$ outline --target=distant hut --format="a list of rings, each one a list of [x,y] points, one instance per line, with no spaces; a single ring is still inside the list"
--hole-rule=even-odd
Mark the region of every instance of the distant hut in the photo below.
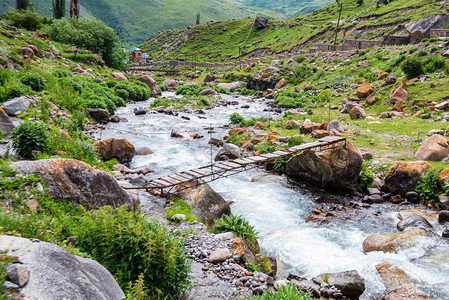
[[[141,65],[145,65],[147,61],[148,58],[149,60],[150,56],[146,53],[142,53],[139,57],[139,64]]]
[[[143,53],[143,52],[140,48],[134,47],[129,50],[130,54],[130,61],[135,62],[139,62],[139,58]]]

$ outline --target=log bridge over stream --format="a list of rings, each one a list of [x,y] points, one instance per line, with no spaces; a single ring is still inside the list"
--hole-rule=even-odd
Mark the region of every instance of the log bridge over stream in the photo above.
[[[191,181],[200,179],[206,182],[210,182],[246,171],[257,167],[261,167],[273,162],[277,159],[287,158],[298,154],[305,151],[320,151],[333,148],[346,147],[346,137],[329,136],[320,139],[315,142],[307,143],[292,147],[285,150],[280,150],[275,152],[242,158],[218,162],[198,168],[151,180],[147,182],[145,186],[133,187],[123,187],[126,189],[144,189],[149,192],[152,190],[160,190],[160,194],[164,196],[164,190],[173,188],[181,184],[187,183]]]

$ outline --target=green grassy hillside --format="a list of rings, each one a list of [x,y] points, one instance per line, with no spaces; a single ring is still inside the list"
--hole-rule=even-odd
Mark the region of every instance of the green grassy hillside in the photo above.
[[[244,51],[250,54],[256,52],[275,52],[279,53],[292,50],[295,46],[300,47],[308,46],[322,42],[329,43],[333,42],[338,15],[338,5],[334,3],[316,12],[285,20],[271,20],[269,28],[257,31],[252,29],[252,19],[246,19],[210,23],[206,25],[197,26],[191,29],[165,31],[148,39],[141,47],[146,51],[151,51],[155,57],[176,58],[191,58],[193,54],[197,55],[197,60],[220,61],[224,59],[237,58],[239,53],[239,46],[244,46]],[[380,40],[383,36],[393,34],[405,34],[403,26],[409,22],[421,19],[436,14],[449,13],[449,5],[435,0],[396,0],[387,5],[376,6],[377,1],[366,2],[363,6],[359,6],[356,0],[343,0],[342,25],[338,37],[338,41],[344,38],[349,39],[376,39]]]
[[[302,1],[294,0],[237,0],[245,5],[263,8],[282,13],[288,16],[292,17],[311,12],[318,10],[323,7],[335,1],[332,0],[300,0]]]
[[[147,37],[160,31],[172,28],[186,28],[187,26],[195,24],[197,12],[201,13],[201,22],[207,22],[213,20],[222,20],[235,19],[251,16],[262,15],[274,18],[282,18],[286,15],[255,7],[250,7],[243,5],[235,0],[188,0],[184,1],[176,0],[131,0],[127,1],[113,0],[91,0],[87,1],[81,1],[82,7],[81,13],[86,16],[92,15],[104,21],[110,27],[115,29],[123,44],[129,44],[141,42]],[[45,0],[30,0],[34,3],[36,11],[46,16],[52,16],[52,11],[51,1]],[[4,4],[0,4],[0,13],[6,12],[15,5],[15,0],[4,0]]]

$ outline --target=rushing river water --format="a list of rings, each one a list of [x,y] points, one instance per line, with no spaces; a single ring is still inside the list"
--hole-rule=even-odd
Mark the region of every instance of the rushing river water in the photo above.
[[[362,241],[372,233],[396,232],[398,206],[391,206],[387,209],[382,205],[364,210],[345,221],[332,222],[326,225],[320,226],[304,222],[304,217],[308,215],[312,209],[321,205],[313,201],[311,195],[294,182],[282,177],[275,179],[252,182],[250,178],[264,172],[260,170],[253,170],[213,182],[209,184],[228,201],[233,201],[232,214],[243,215],[259,233],[259,242],[263,250],[281,260],[280,273],[281,277],[291,273],[310,278],[319,274],[337,272],[356,269],[365,280],[366,291],[361,299],[369,299],[374,295],[385,294],[385,288],[375,268],[378,263],[389,262],[404,270],[411,278],[418,288],[426,292],[434,299],[449,299],[449,248],[447,243],[436,238],[423,238],[419,245],[396,254],[373,252],[365,255],[362,248]],[[119,115],[128,119],[125,123],[109,123],[101,138],[126,138],[136,146],[147,146],[155,153],[145,156],[137,156],[132,163],[132,167],[151,166],[156,172],[146,176],[153,178],[210,164],[211,156],[207,127],[214,127],[213,137],[222,137],[228,132],[219,126],[227,124],[231,113],[238,112],[246,118],[268,116],[263,102],[248,102],[250,109],[243,109],[238,106],[219,107],[211,110],[206,110],[205,119],[193,114],[188,115],[182,113],[178,116],[155,114],[135,116],[133,110],[140,107],[149,107],[151,101],[133,104],[118,110]],[[203,135],[204,139],[188,140],[170,138],[171,129],[177,129],[181,132],[195,132]],[[247,102],[244,98],[239,98],[240,105]],[[187,116],[190,120],[181,119],[181,114]],[[379,210],[383,217],[375,218]],[[212,155],[218,153],[218,148],[214,148]],[[164,96],[175,96],[164,92]],[[230,100],[232,96],[222,96]]]

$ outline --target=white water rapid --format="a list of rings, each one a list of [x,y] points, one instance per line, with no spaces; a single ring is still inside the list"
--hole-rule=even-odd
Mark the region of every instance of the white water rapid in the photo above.
[[[346,219],[319,226],[304,222],[304,217],[308,215],[313,208],[320,206],[303,187],[283,177],[252,182],[251,178],[255,175],[263,173],[262,169],[250,171],[216,181],[209,184],[228,201],[233,201],[232,213],[244,216],[259,233],[259,242],[263,250],[281,260],[279,276],[286,276],[289,272],[308,278],[324,273],[329,273],[356,269],[365,280],[366,291],[361,299],[371,299],[374,295],[385,294],[385,288],[375,267],[378,263],[389,262],[404,270],[411,278],[418,288],[430,295],[432,299],[449,299],[449,244],[437,238],[425,238],[414,248],[402,251],[396,254],[373,252],[365,255],[362,248],[363,239],[373,233],[396,232],[397,212],[399,208],[387,209],[378,204]],[[153,178],[210,164],[211,155],[208,143],[209,137],[206,127],[215,127],[213,137],[223,137],[227,131],[217,127],[227,124],[231,113],[238,112],[246,118],[253,117],[267,116],[263,102],[248,102],[238,97],[239,104],[249,104],[250,109],[243,109],[238,106],[219,107],[211,110],[206,110],[205,119],[199,119],[198,115],[181,113],[177,116],[154,114],[135,116],[133,112],[134,108],[150,106],[151,101],[132,104],[118,110],[119,115],[128,119],[125,123],[110,123],[102,134],[102,139],[111,137],[128,139],[134,146],[148,146],[155,153],[145,156],[137,156],[132,163],[132,167],[151,166],[156,172],[146,176]],[[181,132],[194,131],[205,137],[197,140],[186,140],[170,138],[171,129],[177,129]],[[376,211],[381,211],[382,218],[373,218]],[[190,120],[181,119],[181,115],[189,116]],[[213,157],[218,152],[218,148],[213,148]],[[165,92],[163,96],[174,96]]]

